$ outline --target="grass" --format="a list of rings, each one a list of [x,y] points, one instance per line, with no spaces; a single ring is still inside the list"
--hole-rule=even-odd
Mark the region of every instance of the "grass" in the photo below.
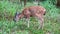
[[[6,1],[0,1],[0,17],[1,15],[0,20],[0,34],[44,34],[48,33],[53,34],[60,34],[60,8],[58,8],[54,5],[50,3],[49,2],[49,1],[40,2],[40,5],[46,8],[46,15],[44,17],[45,21],[44,19],[44,29],[42,30],[43,29],[38,30],[37,28],[39,24],[38,22],[37,24],[37,20],[35,18],[31,17],[30,20],[31,24],[30,22],[30,26],[31,27],[27,28],[27,22],[26,24],[24,19],[19,21],[20,22],[14,22],[10,17],[6,18],[5,17],[6,15],[9,16],[14,16],[16,11],[22,12],[20,11],[22,11],[24,7],[19,4],[15,3],[13,3]],[[26,7],[31,6],[37,6],[37,4],[34,4],[33,2],[33,4],[29,2],[28,2],[26,6]],[[6,13],[6,14],[5,16],[4,13]],[[9,18],[11,19],[8,19]]]

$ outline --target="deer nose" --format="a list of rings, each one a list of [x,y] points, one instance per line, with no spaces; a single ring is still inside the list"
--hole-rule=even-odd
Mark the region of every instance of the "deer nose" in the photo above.
[[[19,21],[19,17],[15,17],[13,20],[13,21],[18,22]]]
[[[17,19],[13,18],[13,21],[16,22],[16,20]]]

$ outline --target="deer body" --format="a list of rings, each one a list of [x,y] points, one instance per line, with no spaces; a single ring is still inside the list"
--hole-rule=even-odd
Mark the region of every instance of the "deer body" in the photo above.
[[[17,21],[21,18],[26,17],[26,18],[28,21],[28,28],[29,26],[29,20],[31,16],[36,17],[40,20],[39,21],[40,24],[38,28],[41,29],[39,28],[43,28],[43,24],[44,20],[43,16],[44,16],[46,9],[41,6],[29,6],[31,7],[26,7],[28,8],[23,9],[22,13],[18,15],[18,17],[17,16],[16,14],[16,18],[17,18],[19,18],[14,21]]]

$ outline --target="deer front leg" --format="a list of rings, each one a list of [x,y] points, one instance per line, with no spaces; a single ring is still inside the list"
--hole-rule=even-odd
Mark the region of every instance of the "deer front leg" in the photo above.
[[[27,19],[27,27],[29,28],[30,19]]]
[[[28,19],[26,19],[27,23],[27,27],[29,28],[30,18],[30,16],[25,17]]]
[[[44,23],[44,21],[43,16],[40,16],[38,22],[39,22],[39,26],[38,29],[43,29]]]

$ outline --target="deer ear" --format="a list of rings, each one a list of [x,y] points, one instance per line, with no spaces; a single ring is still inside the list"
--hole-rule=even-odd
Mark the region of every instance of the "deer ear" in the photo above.
[[[22,14],[19,12],[14,13],[17,15]]]

